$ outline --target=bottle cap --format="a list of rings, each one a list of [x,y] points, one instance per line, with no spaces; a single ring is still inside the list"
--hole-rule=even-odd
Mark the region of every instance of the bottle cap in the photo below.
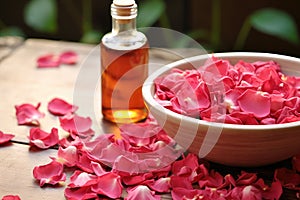
[[[127,6],[125,7],[130,6],[131,6],[135,4],[135,0],[113,0],[113,4],[117,6]]]
[[[135,2],[135,0],[113,0],[113,2],[111,6],[111,14],[113,18],[120,19],[120,20],[125,19],[123,20],[131,19],[135,18],[137,15],[137,5]]]

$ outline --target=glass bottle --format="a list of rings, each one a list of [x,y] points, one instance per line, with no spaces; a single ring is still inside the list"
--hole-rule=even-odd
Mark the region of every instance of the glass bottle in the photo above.
[[[137,6],[134,0],[114,0],[111,6],[112,26],[112,31],[103,36],[100,46],[101,48],[101,73],[102,114],[104,119],[117,123],[128,123],[140,121],[146,118],[148,113],[142,97],[142,85],[148,74],[148,62],[149,56],[148,52],[149,48],[146,36],[142,33],[136,30],[136,26]]]

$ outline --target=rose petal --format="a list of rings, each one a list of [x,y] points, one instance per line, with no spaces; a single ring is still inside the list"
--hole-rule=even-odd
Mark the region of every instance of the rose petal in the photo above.
[[[63,164],[68,167],[72,167],[76,165],[78,161],[78,155],[77,148],[74,146],[70,145],[69,147],[63,148],[60,146],[57,153],[57,158],[53,158],[57,161]]]
[[[254,173],[249,173],[244,171],[243,170],[236,181],[236,185],[250,185],[254,183],[257,179],[257,175]]]
[[[266,190],[263,191],[262,195],[264,199],[270,199],[279,200],[283,192],[282,186],[280,182],[281,181],[276,181],[272,182],[272,183],[271,187]]]
[[[64,192],[65,197],[70,200],[82,200],[97,199],[98,195],[94,192],[92,191],[90,187],[81,187],[79,188],[66,188]]]
[[[68,187],[73,188],[81,187],[85,187],[93,185],[97,183],[97,176],[95,175],[89,174],[89,173],[77,170],[71,175],[70,180],[70,184],[69,182]]]
[[[174,188],[173,188],[171,192],[172,199],[175,200],[192,199],[196,199],[202,195],[204,193],[200,190],[194,189],[189,189],[178,187]]]
[[[128,196],[124,199],[127,200],[138,200],[136,199],[159,200],[161,196],[155,195],[155,192],[150,190],[147,186],[141,185],[139,185],[131,189],[127,190],[128,194]]]
[[[77,106],[72,105],[65,101],[59,98],[53,98],[48,104],[48,111],[54,115],[59,116],[61,116],[69,114],[73,114],[78,108]]]
[[[41,118],[42,118],[46,115],[38,110],[41,104],[39,102],[38,105],[36,107],[30,104],[24,104],[17,106],[15,106],[16,111],[16,115],[18,123],[18,125],[34,125],[38,126],[40,124],[38,120]]]
[[[98,183],[94,185],[92,185],[92,191],[96,192],[98,194],[104,195],[114,199],[117,198],[121,197],[122,192],[123,188],[120,177],[118,174],[111,172],[107,173],[106,173],[101,176],[98,177]]]
[[[3,133],[1,130],[0,132],[0,145],[8,142],[13,138],[16,136],[13,134],[9,134]]]
[[[164,193],[166,193],[170,191],[170,179],[172,178],[168,177],[162,177],[164,178],[160,178],[157,180],[152,179],[150,180],[145,181],[143,184],[147,185],[148,187],[157,192]]]
[[[44,131],[39,128],[32,128],[31,127],[29,136],[30,144],[42,149],[46,149],[58,144],[59,140],[58,130],[56,128],[52,128],[51,132],[49,133],[48,133]]]
[[[6,195],[2,197],[2,200],[21,200],[21,198],[17,195]]]
[[[271,104],[269,95],[266,93],[259,92],[251,89],[247,89],[238,99],[237,101],[242,111],[250,113],[253,113],[254,116],[260,118],[268,116],[270,113]]]
[[[76,52],[72,51],[64,51],[66,52],[62,52],[59,57],[59,59],[60,63],[69,65],[73,65],[77,63],[78,59],[78,56]]]
[[[48,184],[55,185],[65,181],[66,179],[66,175],[63,171],[63,165],[60,163],[54,160],[51,161],[51,162],[45,165],[38,166],[34,167],[33,172],[33,174],[34,178],[38,180],[40,184],[40,186],[45,186],[43,185]]]
[[[298,187],[300,184],[300,174],[298,174],[294,171],[286,168],[279,168],[281,169],[276,169],[274,175],[274,179],[280,181],[283,186],[290,189],[295,189],[297,185]]]
[[[294,169],[298,172],[300,172],[300,154],[297,155],[292,158],[292,162],[293,168]]]
[[[262,198],[262,192],[258,189],[255,187],[251,185],[250,185],[243,187],[241,194],[242,192],[242,196],[241,199],[246,200],[261,200]]]
[[[71,135],[74,139],[77,135],[78,136],[82,138],[88,138],[94,135],[94,131],[91,129],[92,123],[92,121],[90,117],[83,117],[76,115],[72,115],[74,116],[67,116],[59,118],[60,124],[63,129],[71,134]]]
[[[56,56],[53,54],[45,54],[47,55],[40,56],[37,60],[37,67],[40,68],[56,68],[60,66],[60,59]]]

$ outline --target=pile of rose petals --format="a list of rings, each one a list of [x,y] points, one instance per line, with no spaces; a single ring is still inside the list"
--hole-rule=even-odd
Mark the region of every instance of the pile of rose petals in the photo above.
[[[300,77],[287,76],[281,72],[280,67],[276,62],[272,61],[263,62],[259,61],[251,63],[243,61],[239,61],[233,66],[229,61],[213,57],[202,66],[197,69],[187,70],[174,69],[168,74],[158,78],[155,81],[156,90],[155,99],[166,108],[181,114],[209,121],[220,121],[231,124],[240,124],[259,125],[288,123],[300,120]],[[211,116],[218,116],[214,118]]]
[[[280,168],[275,171],[273,183],[268,184],[255,173],[248,173],[244,171],[237,175],[226,174],[224,175],[212,169],[207,161],[199,159],[196,155],[190,153],[184,154],[176,144],[159,126],[151,116],[143,123],[121,125],[119,134],[108,133],[92,138],[91,122],[90,118],[79,117],[76,113],[77,107],[59,98],[55,98],[48,103],[48,112],[58,117],[62,127],[70,133],[70,137],[58,140],[57,128],[53,128],[49,134],[37,127],[40,123],[24,123],[33,127],[29,131],[30,144],[43,149],[59,144],[56,157],[50,157],[51,161],[47,164],[36,166],[33,170],[33,175],[42,188],[48,185],[63,185],[67,181],[67,186],[64,193],[66,199],[78,200],[85,199],[146,199],[152,200],[161,199],[162,194],[170,194],[174,200],[189,199],[227,200],[260,199],[279,199],[282,193],[282,187],[297,191],[299,196],[300,188],[300,156],[295,156],[292,160],[293,169]],[[39,106],[24,104],[26,108],[30,108],[27,117],[29,119],[37,114]],[[3,199],[21,199],[17,196],[8,195]],[[11,136],[0,132],[0,140]],[[67,179],[66,171],[73,170],[73,174]],[[16,109],[24,106],[20,105]]]
[[[40,68],[56,68],[60,66],[62,64],[69,65],[73,65],[77,63],[78,59],[78,54],[73,51],[65,51],[58,55],[50,54],[48,54],[40,56],[37,60],[37,67]]]

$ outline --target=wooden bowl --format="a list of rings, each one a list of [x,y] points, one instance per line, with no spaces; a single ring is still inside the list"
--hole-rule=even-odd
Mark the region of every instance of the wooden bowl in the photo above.
[[[209,122],[190,117],[184,116],[167,109],[162,106],[153,98],[154,92],[154,80],[158,77],[169,72],[172,68],[187,69],[191,69],[195,66],[201,66],[207,59],[209,55],[201,55],[181,60],[167,65],[152,73],[145,82],[142,89],[144,100],[150,112],[153,116],[166,132],[170,136],[180,145],[189,151],[198,155],[210,161],[230,166],[249,167],[260,166],[275,163],[287,159],[296,154],[300,153],[300,121],[283,124],[263,125],[240,125]],[[233,64],[241,60],[248,62],[263,61],[273,60],[280,64],[282,70],[286,75],[300,76],[300,59],[292,57],[274,54],[264,53],[240,52],[230,52],[228,53],[220,53],[212,54],[216,57],[228,60]]]

